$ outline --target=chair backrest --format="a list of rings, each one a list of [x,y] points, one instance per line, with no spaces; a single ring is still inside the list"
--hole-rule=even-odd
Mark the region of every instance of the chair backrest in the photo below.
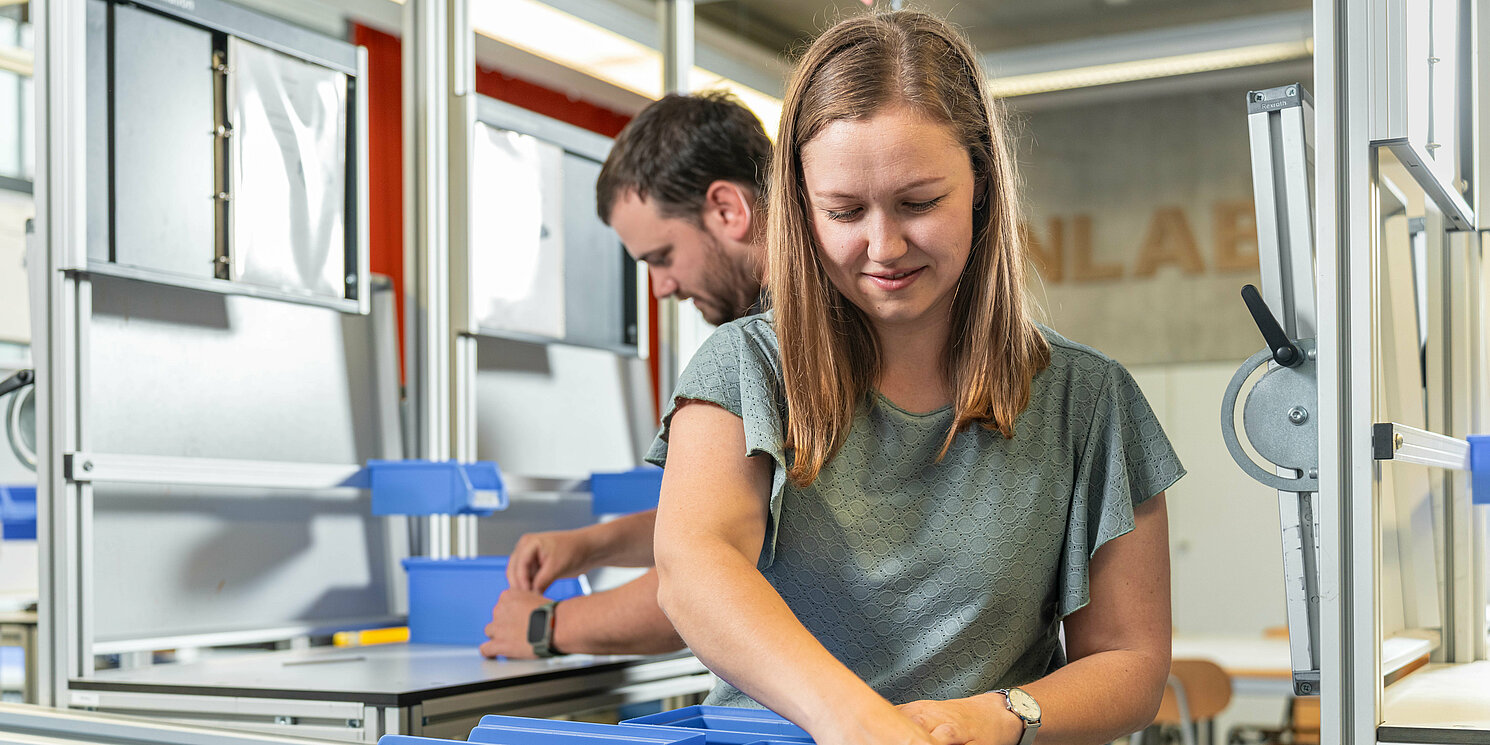
[[[1211,719],[1227,707],[1232,695],[1231,678],[1216,664],[1208,660],[1192,659],[1174,659],[1171,664],[1171,676],[1179,681],[1183,687],[1191,721]],[[1182,719],[1178,701],[1173,686],[1166,685],[1163,698],[1154,721],[1161,724],[1180,724]]]

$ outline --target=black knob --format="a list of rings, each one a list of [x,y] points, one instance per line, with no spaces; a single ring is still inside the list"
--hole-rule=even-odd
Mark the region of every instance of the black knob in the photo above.
[[[17,372],[8,378],[0,382],[0,396],[10,393],[34,382],[34,370],[26,369]]]
[[[1244,286],[1241,292],[1243,298],[1266,343],[1272,352],[1274,361],[1284,367],[1296,367],[1304,361],[1304,356],[1288,337],[1262,298],[1256,287],[1249,284]]]

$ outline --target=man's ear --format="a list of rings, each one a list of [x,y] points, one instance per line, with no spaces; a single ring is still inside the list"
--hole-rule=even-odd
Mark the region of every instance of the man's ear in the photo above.
[[[721,236],[737,242],[745,242],[751,238],[751,230],[755,209],[754,195],[750,190],[734,182],[723,180],[716,180],[711,183],[706,191],[703,214],[705,226],[712,228]]]

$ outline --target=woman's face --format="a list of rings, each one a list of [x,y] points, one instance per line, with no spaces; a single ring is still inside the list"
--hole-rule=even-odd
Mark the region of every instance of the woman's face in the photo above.
[[[835,121],[826,126],[800,150],[812,228],[831,282],[882,331],[915,329],[945,324],[956,285],[970,254],[975,183],[970,157],[949,126],[926,118],[907,107],[893,107],[865,119]]]

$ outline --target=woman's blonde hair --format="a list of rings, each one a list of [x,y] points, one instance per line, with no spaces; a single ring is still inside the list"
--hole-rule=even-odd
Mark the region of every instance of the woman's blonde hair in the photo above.
[[[801,149],[832,121],[868,118],[891,106],[904,106],[950,127],[969,154],[979,196],[974,202],[972,247],[954,294],[949,335],[942,365],[956,414],[937,460],[944,456],[958,432],[974,424],[1014,437],[1014,421],[1029,401],[1032,377],[1049,363],[1049,346],[1029,314],[1015,170],[1002,110],[988,94],[985,79],[970,44],[944,20],[916,10],[865,14],[839,22],[816,39],[801,59],[788,86],[770,178],[768,230],[769,258],[768,279],[784,371],[788,412],[786,446],[794,453],[788,476],[798,487],[810,484],[846,440],[857,406],[865,400],[881,369],[878,343],[866,316],[834,287],[823,268],[812,229],[801,161]]]

